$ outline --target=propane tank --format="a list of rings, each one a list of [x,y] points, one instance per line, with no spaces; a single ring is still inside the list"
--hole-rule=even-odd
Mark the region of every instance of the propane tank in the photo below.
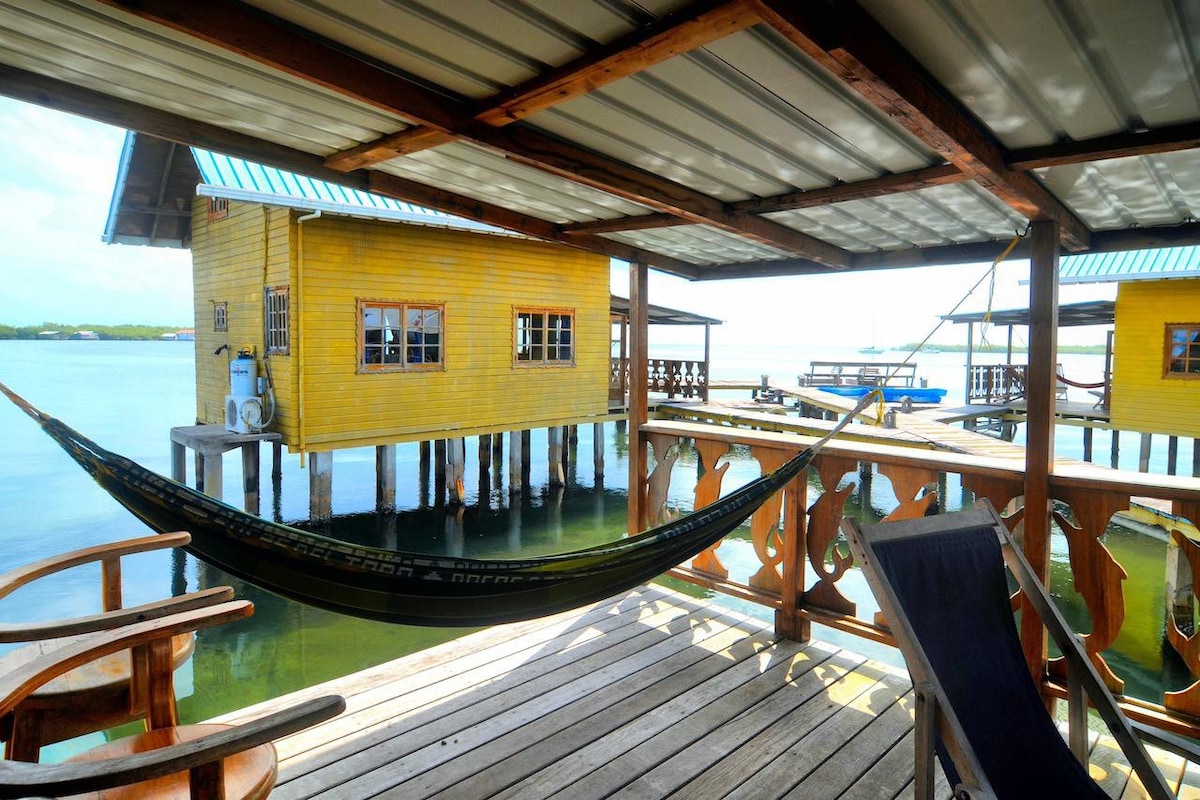
[[[240,350],[235,358],[230,361],[230,395],[240,397],[257,396],[257,365],[252,349],[248,347]]]

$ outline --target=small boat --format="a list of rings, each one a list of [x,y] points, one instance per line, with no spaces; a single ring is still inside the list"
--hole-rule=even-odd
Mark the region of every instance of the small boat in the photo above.
[[[882,391],[886,402],[899,402],[905,397],[909,397],[913,403],[940,403],[947,393],[947,389],[924,387],[902,387],[886,386],[882,387],[860,386],[821,386],[819,390],[845,397],[860,398],[877,387]]]
[[[884,349],[874,346],[865,347],[859,348],[858,352],[865,354],[880,354],[884,352]]]

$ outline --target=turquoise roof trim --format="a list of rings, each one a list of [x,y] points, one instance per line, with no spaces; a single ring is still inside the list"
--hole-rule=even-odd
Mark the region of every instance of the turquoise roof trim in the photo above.
[[[1076,256],[1065,256],[1060,259],[1059,284],[1078,284],[1098,282],[1119,282],[1137,280],[1154,280],[1170,278],[1187,278],[1200,277],[1200,246],[1190,246],[1147,250],[1087,254]]]
[[[192,152],[203,182],[196,188],[199,195],[278,205],[309,211],[317,211],[364,218],[440,227],[524,238],[507,230],[396,200],[193,147]]]

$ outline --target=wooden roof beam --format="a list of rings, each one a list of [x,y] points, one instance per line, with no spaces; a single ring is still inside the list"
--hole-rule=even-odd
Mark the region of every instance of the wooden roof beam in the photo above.
[[[129,13],[195,37],[259,63],[322,86],[405,119],[436,128],[500,152],[513,161],[698,224],[705,224],[836,267],[848,265],[850,253],[821,240],[764,218],[732,215],[721,201],[683,185],[603,155],[580,148],[519,124],[497,129],[474,120],[464,102],[437,93],[348,52],[304,36],[281,21],[228,0],[181,4],[170,0],[99,0]]]
[[[1059,221],[1062,237],[1072,249],[1087,249],[1091,233],[1088,227],[1030,174],[1007,166],[1003,147],[956,102],[885,30],[858,6],[848,2],[826,3],[795,3],[784,0],[747,0],[758,8],[764,20],[797,47],[944,158],[1029,220],[1052,219]]]
[[[644,263],[659,270],[688,278],[696,278],[696,267],[690,263],[596,236],[578,235],[569,236],[561,232],[555,224],[486,202],[378,171],[370,171],[367,191],[407,201],[423,206],[548,241],[564,244],[626,261]]]
[[[524,84],[476,103],[474,118],[477,122],[499,127],[593,91],[615,81],[635,74],[677,55],[701,47],[758,23],[761,19],[741,0],[704,0],[583,55]],[[327,166],[336,169],[360,168],[456,140],[457,136],[434,128],[416,126],[331,155],[326,159]]]
[[[1026,148],[1009,152],[1009,166],[1014,169],[1029,170],[1110,159],[1151,155],[1200,148],[1200,123],[1193,122],[1139,132],[1114,134],[1086,140],[1059,143],[1047,146]]]

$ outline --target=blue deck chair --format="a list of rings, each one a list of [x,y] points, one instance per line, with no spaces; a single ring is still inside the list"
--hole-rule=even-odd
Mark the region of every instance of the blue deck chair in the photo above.
[[[1019,800],[1034,798],[1108,798],[1087,772],[1086,692],[1152,799],[1165,800],[1175,797],[1142,745],[1138,735],[1194,759],[1197,752],[1177,737],[1157,736],[1127,720],[995,510],[986,501],[967,511],[871,525],[845,520],[841,525],[906,661],[916,691],[915,758],[916,798],[932,798],[935,751],[957,798],[991,798]],[[1006,564],[1069,663],[1068,744],[1049,713],[1026,665],[1012,610]]]

